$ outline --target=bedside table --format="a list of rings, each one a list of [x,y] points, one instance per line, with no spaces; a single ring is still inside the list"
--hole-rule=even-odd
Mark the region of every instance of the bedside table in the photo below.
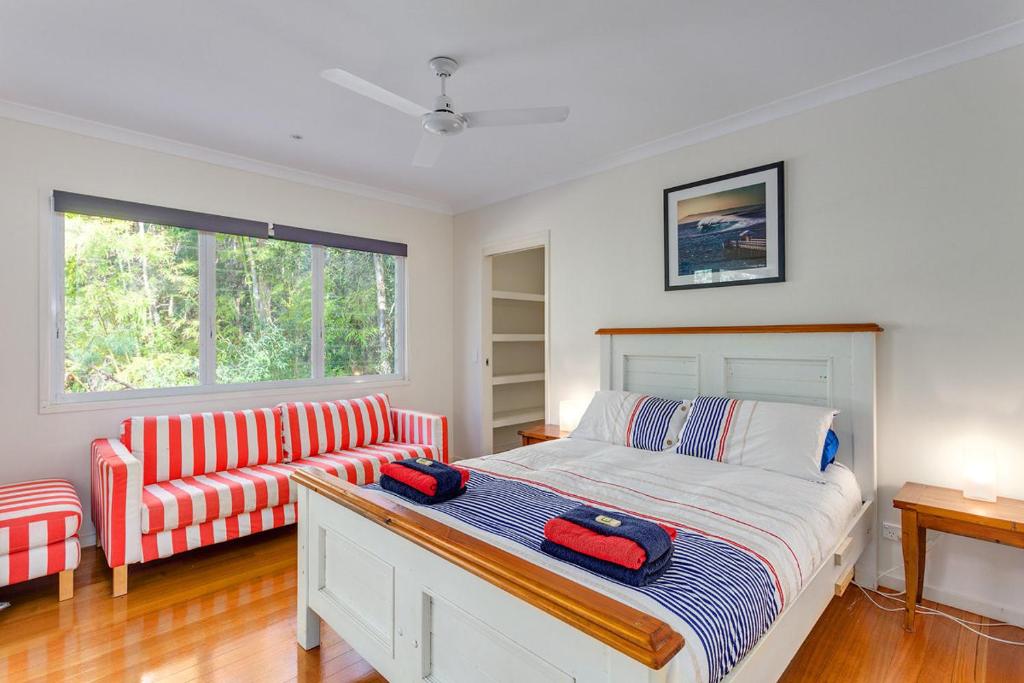
[[[905,630],[913,631],[916,604],[920,603],[925,569],[926,534],[928,529],[1024,548],[1024,501],[999,497],[995,503],[965,499],[961,491],[915,483],[906,483],[892,501],[894,506],[902,511],[902,542],[905,571],[906,593],[906,611]]]
[[[566,437],[570,433],[567,431],[562,431],[558,425],[538,423],[524,428],[518,432],[522,440],[522,445],[525,446]]]

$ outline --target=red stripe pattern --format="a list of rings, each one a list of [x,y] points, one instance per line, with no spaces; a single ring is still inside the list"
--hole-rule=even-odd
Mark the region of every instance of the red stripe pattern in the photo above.
[[[82,507],[73,487],[67,480],[49,479],[0,486],[0,555],[6,555],[63,541],[77,535],[82,522]]]
[[[407,444],[421,444],[431,446],[439,451],[441,462],[449,463],[449,446],[448,423],[446,416],[401,409],[391,409],[391,416],[395,442]]]
[[[98,539],[111,567],[166,557],[182,551],[229,540],[295,522],[297,489],[288,476],[300,467],[313,467],[358,485],[376,482],[385,464],[408,458],[448,459],[448,427],[446,417],[392,409],[385,393],[357,399],[316,403],[289,403],[270,409],[190,415],[130,418],[122,422],[122,440],[97,439],[92,448],[92,515]]]
[[[274,408],[184,415],[138,416],[123,420],[121,427],[121,440],[128,449],[142,464],[143,484],[149,484],[235,468],[276,463],[285,460],[281,445],[281,410]]]
[[[80,559],[80,548],[78,536],[74,536],[48,545],[33,547],[0,557],[0,587],[60,572],[69,569],[77,569]]]
[[[142,465],[119,440],[97,439],[92,443],[92,518],[97,534],[97,542],[104,550],[110,568],[140,561],[141,556],[139,547],[140,531],[140,505],[142,485]]]
[[[435,447],[416,444],[385,443],[346,451],[305,458],[291,465],[301,467],[314,467],[334,476],[344,479],[356,485],[362,485],[375,482],[379,479],[382,466],[390,462],[410,458],[429,458],[435,460],[440,459],[440,451]]]
[[[390,403],[386,394],[381,393],[359,398],[325,402],[297,402],[281,404],[277,407],[283,412],[283,448],[287,458],[291,460],[391,441],[393,437],[390,416]]]
[[[291,524],[296,521],[296,503],[248,512],[232,517],[217,519],[200,524],[146,535],[141,538],[141,561],[145,562],[170,556],[174,554],[204,546],[232,540],[263,531]]]

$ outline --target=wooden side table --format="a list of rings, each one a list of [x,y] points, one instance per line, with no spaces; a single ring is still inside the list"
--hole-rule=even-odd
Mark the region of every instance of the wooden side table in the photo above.
[[[925,569],[926,534],[928,529],[1024,548],[1024,501],[1000,497],[996,502],[977,501],[964,498],[962,491],[910,482],[904,485],[893,501],[894,506],[902,511],[902,543],[904,560],[906,591],[906,611],[905,630],[913,631],[916,606],[921,602]]]
[[[568,436],[569,432],[561,430],[558,425],[538,423],[524,428],[518,431],[519,436],[521,437],[523,446],[559,439]]]

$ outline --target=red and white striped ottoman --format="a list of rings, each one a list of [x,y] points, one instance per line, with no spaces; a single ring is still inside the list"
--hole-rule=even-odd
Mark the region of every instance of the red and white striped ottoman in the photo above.
[[[59,599],[65,600],[73,597],[73,573],[80,561],[80,547],[77,535],[82,521],[82,507],[71,483],[63,480],[49,479],[0,486],[0,587],[60,572]]]

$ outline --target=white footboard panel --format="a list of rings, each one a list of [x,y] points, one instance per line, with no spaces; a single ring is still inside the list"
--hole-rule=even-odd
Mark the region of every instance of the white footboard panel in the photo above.
[[[636,682],[662,683],[668,667],[655,671],[426,550],[314,492],[300,486],[299,643],[308,648],[319,644],[317,614],[390,682],[475,683],[490,681],[505,683]]]

